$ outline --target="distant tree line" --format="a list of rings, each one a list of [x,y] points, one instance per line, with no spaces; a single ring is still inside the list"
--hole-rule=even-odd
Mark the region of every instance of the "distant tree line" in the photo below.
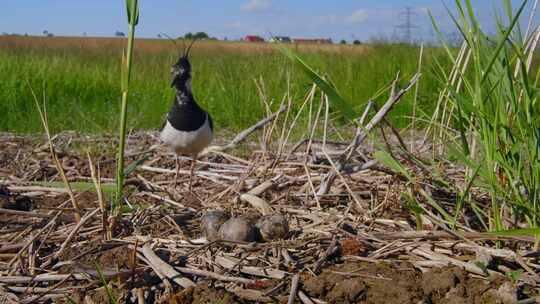
[[[193,33],[189,32],[184,35],[185,36],[178,37],[178,39],[182,39],[191,40],[195,39],[200,40],[217,40],[217,38],[211,37],[205,32],[199,32]]]
[[[353,40],[352,44],[355,45],[360,45],[363,43],[360,40],[356,39],[354,40]],[[348,44],[348,42],[344,39],[343,38],[340,42],[340,44]]]

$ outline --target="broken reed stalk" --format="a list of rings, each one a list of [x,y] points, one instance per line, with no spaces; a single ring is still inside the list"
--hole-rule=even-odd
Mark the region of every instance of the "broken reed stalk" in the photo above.
[[[127,113],[128,105],[129,85],[131,74],[134,40],[135,32],[135,28],[138,23],[138,0],[126,0],[129,26],[129,30],[127,50],[127,54],[123,52],[122,63],[122,100],[120,118],[120,127],[116,179],[116,197],[113,201],[113,211],[118,212],[117,203],[121,206],[123,197],[124,171],[124,159],[126,135]]]
[[[187,288],[195,286],[195,283],[189,279],[184,277],[170,265],[165,262],[157,256],[148,243],[143,246],[143,249],[138,249],[144,256],[147,260],[149,265],[155,272],[160,274],[167,278],[171,279],[173,281],[184,288]]]
[[[294,303],[298,293],[299,284],[300,280],[300,276],[299,274],[295,274],[292,279],[291,284],[291,289],[287,304],[292,304]]]
[[[70,198],[74,210],[74,214],[77,224],[81,219],[81,211],[73,193],[71,186],[66,176],[63,168],[58,158],[53,145],[49,127],[48,123],[48,119],[46,110],[45,99],[43,101],[43,110],[39,104],[38,99],[32,87],[28,84],[32,95],[34,99],[35,104],[40,116],[41,121],[47,137],[49,150],[54,163],[57,170],[60,175],[65,188]]]
[[[336,169],[340,171],[346,166],[349,160],[367,136],[369,132],[383,120],[397,102],[416,84],[419,79],[421,74],[415,74],[408,83],[406,87],[397,92],[392,94],[388,100],[378,111],[365,127],[359,126],[355,137],[347,149],[342,154],[337,162]],[[328,193],[333,183],[337,176],[336,170],[332,170],[324,176],[319,189],[316,195],[324,195]],[[397,77],[393,84],[393,88],[397,82]]]
[[[99,211],[101,211],[99,209],[95,209],[84,216],[75,226],[71,231],[68,236],[62,244],[60,248],[54,255],[55,258],[58,258],[63,254],[66,249],[68,245],[78,232],[85,223],[89,220]]]
[[[94,165],[91,156],[87,151],[87,158],[88,158],[91,176],[98,198],[99,205],[102,213],[102,226],[104,238],[105,240],[109,240],[112,238],[112,234],[108,227],[108,214],[106,205],[103,197],[103,193],[101,185],[101,176],[98,164],[97,173],[96,175],[96,169]]]
[[[411,134],[412,140],[410,146],[410,151],[413,151],[414,147],[414,143],[416,142],[415,136],[416,138],[416,127],[418,98],[419,92],[419,83],[417,83],[415,87],[415,89],[413,103],[411,127]],[[417,73],[421,73],[424,54],[424,43],[421,43],[420,48],[418,62]]]
[[[209,147],[205,152],[204,150],[203,155],[211,151],[212,152],[220,151],[220,152],[232,149],[236,147],[240,143],[243,141],[250,135],[257,130],[265,126],[269,123],[275,120],[277,116],[287,109],[286,107],[281,107],[280,109],[269,116],[261,120],[255,124],[236,135],[234,139],[228,144],[223,146],[215,146]]]

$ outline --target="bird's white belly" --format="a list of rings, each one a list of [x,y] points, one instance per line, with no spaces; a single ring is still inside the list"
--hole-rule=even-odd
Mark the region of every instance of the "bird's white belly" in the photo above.
[[[210,144],[213,138],[212,131],[209,124],[208,117],[204,124],[199,129],[192,131],[180,131],[175,129],[167,119],[166,124],[160,134],[160,138],[164,144],[168,146],[178,154],[185,155],[189,155],[193,156],[199,153]]]

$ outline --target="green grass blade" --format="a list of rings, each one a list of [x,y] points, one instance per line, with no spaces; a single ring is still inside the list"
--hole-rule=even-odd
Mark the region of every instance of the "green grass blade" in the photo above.
[[[374,153],[374,158],[384,165],[401,174],[406,177],[410,182],[412,179],[411,174],[409,173],[407,169],[396,160],[388,153],[385,151],[378,151]]]
[[[144,164],[144,162],[148,160],[150,157],[150,155],[148,154],[146,155],[132,163],[124,170],[124,176],[126,177],[130,175],[132,173],[139,167]]]
[[[65,296],[66,301],[70,304],[76,304],[76,303],[71,297],[67,296]]]
[[[122,84],[122,93],[121,110],[119,120],[119,142],[117,156],[116,185],[116,197],[113,203],[112,210],[117,208],[116,204],[121,204],[122,200],[125,174],[124,176],[124,162],[125,144],[127,124],[128,99],[129,93],[129,84],[131,77],[134,42],[135,32],[135,28],[138,23],[138,0],[126,0],[127,2],[129,22],[129,27],[127,53],[123,62],[124,67],[123,67],[121,72]]]
[[[525,7],[528,1],[524,1],[515,15],[511,23],[506,30],[503,37],[499,42],[484,72],[481,83],[483,84],[487,79],[490,74],[490,72],[496,62],[499,55],[503,48],[506,44],[508,39],[512,33],[514,27],[518,24],[519,18]]]
[[[463,24],[460,24],[460,23],[448,7],[445,4],[445,8],[446,10],[448,15],[454,24],[469,47],[472,45],[472,41],[469,40],[470,37],[468,36],[466,30],[464,29],[469,27],[469,26],[464,16],[463,8],[462,8],[460,3],[456,0],[457,5],[459,9],[460,14]]]
[[[341,115],[353,122],[359,116],[349,102],[342,97],[332,85],[317,73],[304,61],[296,54],[291,50],[282,45],[278,44],[277,46],[280,51],[288,58],[298,66],[299,66],[304,73],[328,96],[329,100],[338,110]]]
[[[437,23],[435,18],[432,14],[430,10],[429,12],[429,16],[434,30],[439,40],[449,59],[451,60],[452,64],[455,64],[456,59],[455,58],[450,49],[450,48],[444,39],[444,36]]]
[[[138,25],[139,17],[139,15],[138,0],[126,0],[126,8],[128,19],[128,23],[134,26]],[[135,14],[132,13],[135,12]]]
[[[440,205],[427,193],[423,189],[419,189],[419,193],[426,199],[428,204],[430,205],[441,214],[446,221],[452,223],[453,219],[453,217],[448,214],[444,208]]]
[[[470,0],[466,0],[465,2],[466,4],[467,10],[469,17],[470,22],[472,23],[473,29],[478,30],[480,27],[479,23],[474,10],[472,4]]]
[[[109,287],[107,282],[97,262],[95,262],[95,267],[101,282],[106,291],[108,299],[109,299],[109,304],[116,304],[117,302],[117,300],[112,291]]]
[[[523,236],[536,236],[540,235],[540,226],[535,228],[516,229],[510,230],[503,230],[488,232],[486,232],[486,234],[496,236],[503,236],[501,237],[508,236],[512,237]]]
[[[455,227],[456,224],[460,213],[464,204],[465,199],[469,196],[470,191],[474,183],[475,182],[481,167],[481,164],[479,164],[474,171],[471,177],[470,177],[465,189],[464,190],[460,195],[459,193],[458,200],[456,206],[456,210],[454,216],[453,226]]]
[[[70,185],[73,190],[80,192],[91,191],[95,190],[93,182],[70,182]],[[60,188],[64,188],[63,182],[45,182],[35,181],[30,184],[45,187]],[[115,184],[109,183],[104,183],[106,184],[101,184],[103,192],[110,193],[114,193],[116,189]]]

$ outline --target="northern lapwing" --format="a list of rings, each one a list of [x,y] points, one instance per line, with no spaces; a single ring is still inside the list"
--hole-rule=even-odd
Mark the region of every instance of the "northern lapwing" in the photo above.
[[[189,189],[191,193],[193,176],[194,170],[199,153],[205,149],[211,142],[213,138],[213,123],[210,114],[200,107],[193,96],[191,83],[192,79],[192,71],[189,59],[189,54],[195,39],[186,50],[186,47],[177,62],[171,68],[172,80],[171,86],[176,92],[174,101],[160,132],[160,138],[162,142],[176,153],[176,166],[175,185],[177,184],[179,165],[178,156],[183,155],[192,157],[190,172]]]

